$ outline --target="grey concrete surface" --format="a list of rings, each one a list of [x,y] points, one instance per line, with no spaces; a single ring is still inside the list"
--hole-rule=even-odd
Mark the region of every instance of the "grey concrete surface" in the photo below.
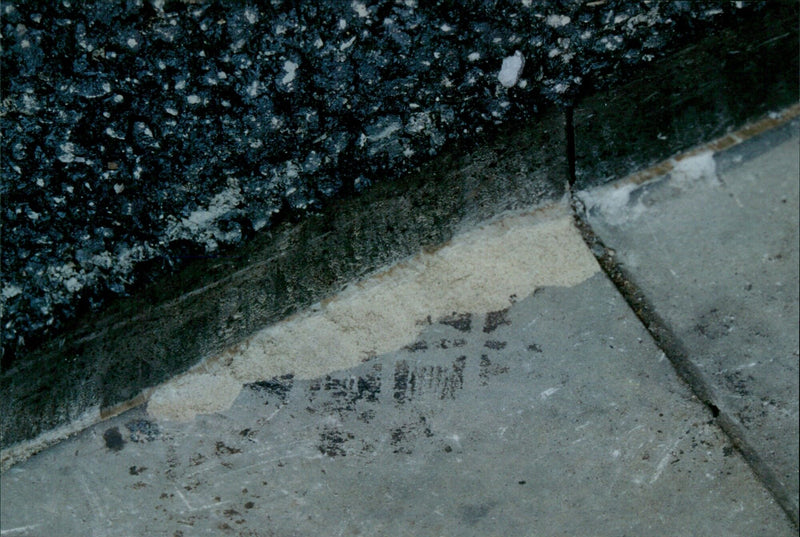
[[[677,162],[671,172],[643,184],[617,184],[581,193],[590,225],[606,246],[614,250],[617,262],[681,344],[711,400],[730,423],[734,435],[740,435],[744,448],[752,452],[754,464],[763,466],[765,479],[798,519],[798,303],[800,296],[798,289],[798,184],[800,180],[800,128],[798,119],[721,153],[700,152]]]
[[[0,512],[3,536],[151,535],[156,536],[223,535],[253,536],[280,535],[673,535],[712,536],[793,535],[795,529],[715,423],[709,411],[695,399],[608,279],[599,272],[575,287],[545,287],[501,311],[478,315],[462,312],[426,325],[413,345],[316,380],[274,379],[249,385],[228,411],[199,416],[191,423],[155,422],[140,407],[96,426],[9,469],[0,478],[3,500]]]

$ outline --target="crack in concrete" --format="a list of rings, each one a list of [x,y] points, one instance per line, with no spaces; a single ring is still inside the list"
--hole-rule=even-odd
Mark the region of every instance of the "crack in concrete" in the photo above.
[[[679,378],[708,409],[714,421],[727,436],[757,477],[779,505],[796,529],[800,525],[790,492],[775,472],[770,468],[754,446],[747,442],[742,428],[730,414],[722,401],[718,401],[709,382],[704,379],[698,367],[690,360],[688,350],[655,309],[643,292],[634,282],[630,274],[616,260],[614,253],[595,233],[588,221],[585,206],[572,187],[575,181],[570,181],[568,192],[575,225],[603,271],[613,283],[636,316],[653,338],[656,344],[670,361]],[[800,115],[800,103],[777,114],[772,114],[752,124],[746,125],[735,132],[670,159],[673,163],[709,150],[715,153],[732,147],[768,130],[775,128]],[[621,180],[634,184],[640,184],[664,173],[665,164],[663,162]],[[568,140],[575,135],[569,113],[566,118]]]

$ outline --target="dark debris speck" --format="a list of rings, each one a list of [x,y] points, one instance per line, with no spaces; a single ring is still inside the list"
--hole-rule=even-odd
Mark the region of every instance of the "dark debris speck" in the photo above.
[[[129,432],[129,441],[137,443],[148,442],[156,439],[159,437],[160,431],[157,424],[145,419],[129,420],[125,425]]]
[[[121,451],[126,443],[117,427],[107,429],[103,434],[103,438],[105,443],[106,448],[112,451]]]

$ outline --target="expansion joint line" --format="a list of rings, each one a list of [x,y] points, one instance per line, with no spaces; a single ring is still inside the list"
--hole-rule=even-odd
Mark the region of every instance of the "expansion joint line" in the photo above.
[[[588,247],[604,272],[609,278],[660,349],[669,360],[680,379],[689,387],[692,392],[710,411],[714,421],[728,437],[735,449],[737,449],[756,476],[767,489],[795,527],[800,527],[790,494],[786,487],[749,442],[745,438],[743,429],[726,411],[715,404],[713,392],[710,386],[703,378],[699,369],[689,358],[689,354],[684,345],[655,310],[627,272],[616,261],[612,252],[594,232],[587,221],[585,207],[572,188],[574,180],[569,187],[570,203],[574,221]],[[568,121],[569,129],[572,121]]]

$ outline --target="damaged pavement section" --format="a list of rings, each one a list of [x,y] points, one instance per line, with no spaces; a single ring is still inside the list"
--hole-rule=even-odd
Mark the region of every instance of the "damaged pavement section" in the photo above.
[[[50,431],[45,444],[143,400],[142,392],[265,327],[334,293],[376,269],[448,241],[456,231],[510,209],[524,208],[562,195],[566,167],[561,106],[595,95],[575,111],[579,158],[593,135],[601,154],[581,162],[644,164],[636,154],[665,156],[745,118],[748,109],[708,108],[662,84],[677,72],[691,81],[699,65],[724,65],[721,78],[704,75],[703,93],[738,102],[749,91],[752,113],[796,99],[796,2],[644,3],[603,0],[592,2],[479,2],[417,6],[412,2],[270,4],[269,8],[181,2],[129,2],[113,8],[107,3],[2,2],[2,12],[2,253],[3,349],[0,410],[3,449]],[[653,118],[689,118],[647,137],[655,153],[617,143],[644,102],[668,101]],[[698,128],[687,138],[682,131],[693,117]],[[738,88],[730,85],[740,72],[749,73]],[[706,51],[702,62],[691,61],[696,50]]]

